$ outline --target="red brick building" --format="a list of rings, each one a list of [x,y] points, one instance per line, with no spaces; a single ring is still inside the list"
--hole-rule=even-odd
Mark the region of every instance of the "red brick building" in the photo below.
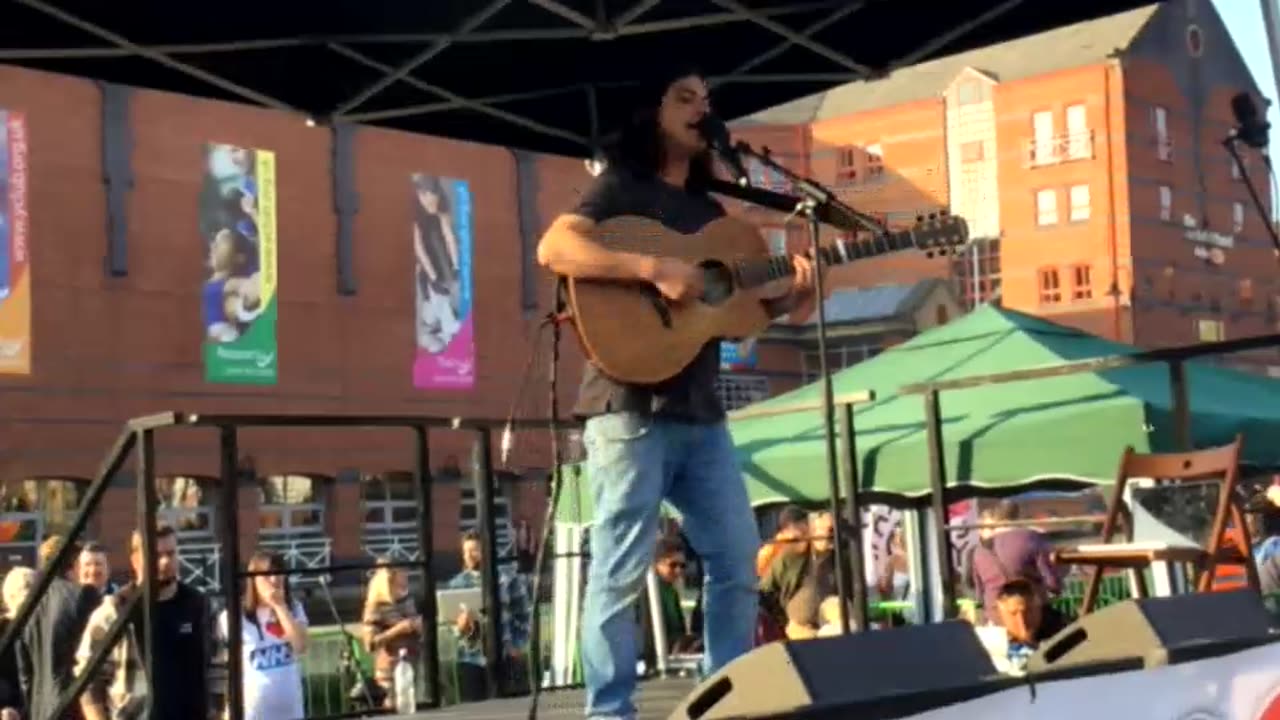
[[[1265,226],[1221,142],[1233,126],[1231,96],[1258,90],[1211,1],[1159,4],[902,69],[879,81],[850,84],[737,121],[734,134],[758,148],[766,145],[788,167],[826,183],[854,208],[882,215],[891,227],[909,223],[915,215],[946,207],[967,220],[977,244],[953,260],[911,253],[861,262],[832,272],[837,287],[900,286],[926,277],[947,278],[965,303],[998,299],[1004,306],[1049,317],[1100,335],[1144,346],[1175,345],[1276,331],[1280,317],[1280,288]],[[804,244],[804,228],[772,212],[745,210],[794,248]],[[759,373],[777,376],[803,370],[795,352],[761,350]],[[1269,180],[1257,152],[1243,149],[1248,172],[1266,197]],[[1232,359],[1232,363],[1260,370],[1280,367],[1275,351]],[[785,186],[756,167],[756,177],[783,190]]]
[[[0,108],[24,115],[28,132],[28,201],[33,284],[32,373],[0,376],[0,477],[4,490],[0,554],[28,559],[35,542],[68,523],[84,489],[128,417],[157,412],[402,414],[504,418],[514,408],[523,417],[546,417],[545,371],[537,371],[526,388],[521,381],[551,289],[531,258],[541,227],[572,202],[589,178],[580,160],[525,155],[500,148],[370,128],[356,130],[354,149],[359,207],[354,219],[354,260],[359,292],[337,293],[331,132],[285,113],[148,91],[133,91],[127,103],[133,183],[127,195],[128,276],[114,278],[104,270],[108,227],[104,161],[103,90],[94,82],[0,65]],[[300,564],[350,560],[375,553],[416,554],[408,478],[412,455],[408,432],[378,430],[244,431],[239,448],[257,480],[241,490],[241,553],[262,542],[286,551]],[[268,386],[212,385],[201,376],[200,288],[203,284],[197,218],[202,146],[209,141],[276,152],[279,263],[278,383]],[[414,338],[411,172],[467,179],[473,195],[476,381],[472,391],[422,391],[412,387]],[[217,443],[213,432],[174,430],[157,438],[157,467],[167,516],[183,528],[187,548],[215,547]],[[436,562],[452,566],[459,530],[475,520],[468,486],[471,436],[442,431],[432,433],[431,458],[438,477],[433,496]],[[540,469],[549,466],[544,433],[519,436],[500,492],[513,520],[538,521],[546,504]],[[136,511],[127,472],[91,525],[90,534],[113,547],[118,570]],[[571,338],[566,337],[562,362],[564,408],[572,401],[582,362]],[[521,207],[534,215],[522,228]]]

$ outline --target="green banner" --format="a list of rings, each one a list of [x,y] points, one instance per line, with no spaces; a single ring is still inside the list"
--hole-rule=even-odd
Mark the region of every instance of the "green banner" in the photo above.
[[[207,144],[204,155],[204,182],[201,195],[199,216],[205,252],[206,274],[202,300],[202,319],[204,327],[203,358],[207,383],[269,385],[277,383],[277,245],[275,153],[223,144]]]

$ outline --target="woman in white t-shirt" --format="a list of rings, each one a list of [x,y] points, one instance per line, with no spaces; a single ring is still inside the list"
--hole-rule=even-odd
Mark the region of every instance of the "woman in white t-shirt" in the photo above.
[[[299,658],[306,650],[307,619],[301,604],[292,599],[284,574],[252,576],[247,584],[242,602],[243,617],[241,623],[244,720],[297,720],[305,717],[302,677]],[[284,561],[279,555],[259,551],[250,558],[247,566],[248,572],[285,571]],[[219,638],[225,643],[228,636],[228,618],[225,610],[219,615],[217,627]]]

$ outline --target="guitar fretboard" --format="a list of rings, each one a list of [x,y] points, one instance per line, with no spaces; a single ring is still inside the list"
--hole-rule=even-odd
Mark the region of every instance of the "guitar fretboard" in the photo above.
[[[832,243],[819,247],[822,265],[837,265],[917,247],[914,229],[879,234],[865,239],[839,239]],[[745,289],[794,275],[794,268],[790,254],[737,261],[735,268],[738,282]]]

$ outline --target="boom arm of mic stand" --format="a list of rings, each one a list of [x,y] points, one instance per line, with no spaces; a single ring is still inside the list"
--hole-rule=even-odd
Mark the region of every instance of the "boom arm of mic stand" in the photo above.
[[[746,141],[739,141],[735,146],[735,150],[740,154],[754,159],[786,178],[797,191],[802,195],[792,207],[793,210],[801,202],[807,201],[813,205],[813,212],[821,222],[851,232],[862,230],[878,233],[885,232],[885,227],[873,217],[856,210],[840,201],[832,191],[814,180],[795,173],[773,160],[767,148],[762,152],[755,151]]]
[[[1252,180],[1246,170],[1236,147],[1237,137],[1234,133],[1223,140],[1223,144],[1240,170],[1241,177],[1259,213],[1263,218],[1270,238],[1273,243],[1275,255],[1280,261],[1280,235],[1273,220],[1268,214],[1265,206]]]

